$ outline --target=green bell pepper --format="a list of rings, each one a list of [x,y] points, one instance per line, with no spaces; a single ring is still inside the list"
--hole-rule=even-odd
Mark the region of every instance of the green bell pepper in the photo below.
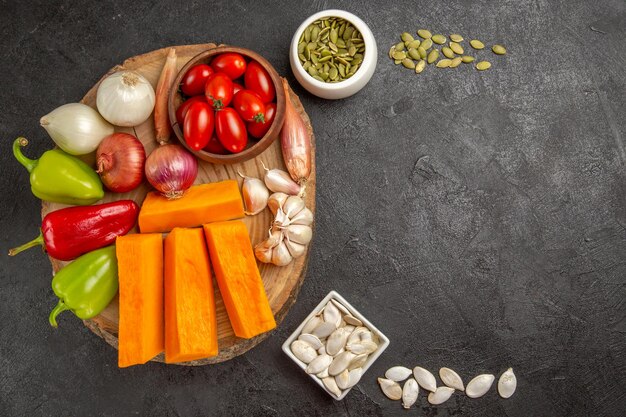
[[[118,290],[118,271],[115,246],[109,246],[88,253],[81,256],[58,272],[52,280],[52,288],[54,292],[60,299],[57,305],[50,314],[49,321],[53,327],[57,327],[56,316],[64,311],[71,310],[79,319],[89,319],[95,317],[111,302]]]
[[[20,148],[29,144],[26,138],[20,137],[13,142],[13,152],[15,157],[30,173],[31,192],[37,197],[47,201],[75,205],[90,205],[103,198],[104,194],[103,185],[97,173],[81,160],[58,149],[46,151],[38,160],[32,160],[24,156]]]

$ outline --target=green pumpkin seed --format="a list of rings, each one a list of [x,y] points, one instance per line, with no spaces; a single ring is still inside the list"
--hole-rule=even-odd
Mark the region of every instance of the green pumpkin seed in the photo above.
[[[470,63],[474,61],[475,59],[474,57],[465,55],[461,57],[463,63]]]
[[[401,63],[403,61],[401,60],[394,60],[395,65],[397,65]]]
[[[492,51],[496,54],[498,55],[502,55],[506,54],[506,49],[502,46],[497,44],[492,47]]]
[[[312,76],[318,75],[318,72],[316,68],[312,66],[311,65],[308,69],[308,73]]]
[[[348,75],[350,76],[354,74],[358,70],[359,66],[357,65],[353,65],[350,69],[350,70]]]
[[[314,76],[313,77],[313,78],[321,82],[325,82],[324,81],[320,76],[316,75]]]
[[[339,64],[339,65],[338,69],[340,74],[342,78],[346,76],[345,67],[343,64]]]
[[[450,34],[449,36],[452,41],[455,42],[462,42],[464,39],[461,35],[457,34]]]
[[[395,46],[392,46],[390,49],[388,54],[390,59],[394,59],[393,57],[393,53],[397,51],[396,50]]]
[[[455,57],[455,55],[451,48],[447,47],[443,47],[441,51],[445,57],[446,57],[451,59]]]
[[[410,69],[414,69],[416,65],[415,64],[411,59],[406,58],[402,60],[402,65],[406,68]]]
[[[344,57],[348,55],[348,50],[347,50],[344,48],[339,48],[336,55]]]
[[[311,54],[310,56],[310,60],[315,64],[319,63],[318,62],[318,58],[317,55]]]
[[[354,45],[350,46],[348,50],[348,54],[351,56],[354,56],[356,54],[357,50],[357,49]]]
[[[306,54],[299,54],[298,56],[301,61],[304,62],[308,60],[306,56],[304,55]]]
[[[336,44],[339,48],[346,48],[346,43],[342,38],[338,38]]]
[[[337,53],[338,49],[336,45],[334,43],[330,42],[328,44],[329,49],[335,53]]]
[[[396,52],[397,51],[403,51],[405,48],[405,46],[403,42],[400,42],[395,45]]]
[[[323,72],[319,74],[321,78],[325,81],[329,78],[329,74]]]
[[[314,26],[312,25],[311,25],[307,27],[304,32],[304,39],[307,43],[310,42],[311,38],[311,32]]]
[[[313,41],[317,41],[319,37],[320,29],[318,26],[314,26],[311,32],[311,40]]]
[[[421,44],[422,47],[426,50],[427,50],[432,47],[433,43],[431,39],[425,39]]]
[[[431,64],[438,59],[439,55],[439,51],[436,49],[434,49],[428,54],[427,59],[428,64]]]
[[[449,47],[450,45],[450,49],[456,54],[461,55],[464,53],[464,50],[460,44],[455,42],[450,42]]]
[[[412,48],[408,50],[408,54],[410,57],[411,58],[415,60],[420,60],[421,58],[421,57],[417,49]]]
[[[409,49],[413,48],[416,49],[420,46],[420,40],[416,40],[418,39],[412,41],[407,44],[405,43],[406,48]]]
[[[302,42],[298,44],[298,52],[299,54],[303,53],[307,45],[306,42]]]
[[[418,74],[421,73],[424,69],[426,65],[426,61],[422,60],[421,60],[416,64],[415,68],[415,72]]]
[[[461,57],[457,57],[451,60],[450,68],[455,68],[459,66],[462,62],[462,58]]]
[[[432,41],[437,44],[444,44],[447,40],[445,36],[438,34],[432,36]]]
[[[346,26],[345,22],[339,26],[338,34],[339,38],[342,38],[343,35],[345,30]]]
[[[312,50],[316,49],[318,45],[317,44],[316,42],[309,42],[306,47],[306,49]]]
[[[439,60],[436,65],[439,68],[447,68],[451,66],[452,60],[448,59],[441,59],[443,60]]]
[[[330,50],[326,49],[325,49],[321,51],[321,55],[322,57],[331,56],[332,58],[332,52]]]
[[[476,69],[480,71],[483,71],[488,69],[491,67],[491,63],[487,61],[482,61],[476,64]]]
[[[417,31],[418,36],[419,36],[424,39],[430,39],[432,36],[431,32],[425,29],[421,29]]]
[[[330,30],[330,34],[329,37],[331,42],[336,43],[338,38],[338,34],[336,28],[335,30],[334,28]]]
[[[335,60],[340,63],[344,65],[349,65],[349,62],[344,59],[345,58],[340,57],[336,57]],[[402,53],[406,56],[406,53],[405,55],[403,51]]]
[[[318,59],[318,63],[324,63],[330,61],[331,58],[332,60],[332,56],[328,55],[326,56],[324,56]]]
[[[331,80],[336,80],[338,77],[338,72],[337,68],[330,68],[329,72],[329,76]]]
[[[405,32],[401,34],[401,38],[403,42],[410,42],[414,40],[413,36],[409,33],[407,32]]]
[[[481,41],[477,40],[470,40],[470,44],[472,47],[473,48],[477,50],[482,50],[484,47],[484,45]]]
[[[351,26],[350,26],[348,27],[347,27],[342,36],[342,37],[345,41],[349,40],[353,33],[355,29]]]
[[[310,61],[307,61],[303,63],[303,68],[304,70],[308,70],[308,68],[309,68],[311,64]]]
[[[393,58],[395,59],[399,59],[401,60],[406,58],[406,52],[402,51],[396,51],[395,53],[394,51]]]
[[[420,56],[420,58],[425,59],[426,59],[427,55],[426,49],[421,46],[417,48],[417,50]]]

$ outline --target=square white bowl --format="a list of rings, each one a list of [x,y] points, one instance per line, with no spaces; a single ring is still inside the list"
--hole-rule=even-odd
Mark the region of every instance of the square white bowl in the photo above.
[[[331,291],[313,310],[291,335],[287,339],[282,345],[282,349],[285,353],[288,356],[310,377],[335,400],[342,400],[349,392],[352,388],[347,389],[342,391],[342,394],[338,397],[329,391],[324,385],[321,379],[311,374],[307,374],[305,370],[307,365],[295,357],[290,348],[291,343],[297,339],[306,323],[314,316],[318,314],[326,305],[332,299],[336,300],[344,306],[351,314],[362,322],[364,326],[368,328],[379,340],[379,344],[378,349],[370,354],[366,362],[362,367],[363,371],[361,379],[369,368],[378,358],[389,345],[390,343],[389,339],[360,313],[340,295],[335,291]]]

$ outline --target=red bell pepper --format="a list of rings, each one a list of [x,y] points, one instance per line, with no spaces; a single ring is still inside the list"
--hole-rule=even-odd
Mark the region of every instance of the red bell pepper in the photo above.
[[[33,246],[42,245],[49,255],[56,259],[65,261],[74,259],[81,255],[114,243],[117,236],[125,235],[133,228],[137,220],[139,209],[138,205],[132,200],[120,200],[114,202],[89,206],[78,206],[61,209],[47,214],[42,221],[41,231],[38,237],[27,243],[9,251],[10,257]]]

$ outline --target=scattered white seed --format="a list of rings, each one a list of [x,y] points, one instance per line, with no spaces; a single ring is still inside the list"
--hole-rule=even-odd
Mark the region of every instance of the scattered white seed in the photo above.
[[[405,383],[402,392],[402,401],[404,409],[409,409],[417,400],[419,393],[419,388],[418,384],[416,380],[410,377]]]
[[[449,368],[444,367],[439,370],[439,375],[443,383],[447,386],[455,389],[460,391],[464,391],[464,385],[462,380],[460,376],[453,370]]]
[[[386,371],[385,376],[388,379],[398,382],[403,381],[409,377],[412,373],[412,370],[403,366],[394,366]]]
[[[402,389],[398,383],[394,381],[384,378],[378,378],[378,382],[383,392],[389,399],[394,400],[400,400],[402,396]]]
[[[427,370],[421,367],[417,366],[413,369],[414,376],[418,384],[424,389],[433,392],[437,390],[436,380],[433,374]]]
[[[436,388],[434,392],[429,393],[428,398],[429,403],[434,405],[438,405],[443,403],[449,399],[455,390],[452,388],[445,386],[441,386]]]
[[[499,379],[498,384],[498,389],[499,395],[503,398],[508,398],[512,396],[516,389],[517,383],[516,377],[514,373],[512,368],[510,368],[502,374]]]
[[[490,374],[483,374],[477,376],[470,381],[467,385],[465,391],[468,397],[473,398],[478,398],[482,396],[488,392],[492,385],[495,379],[495,376]]]

